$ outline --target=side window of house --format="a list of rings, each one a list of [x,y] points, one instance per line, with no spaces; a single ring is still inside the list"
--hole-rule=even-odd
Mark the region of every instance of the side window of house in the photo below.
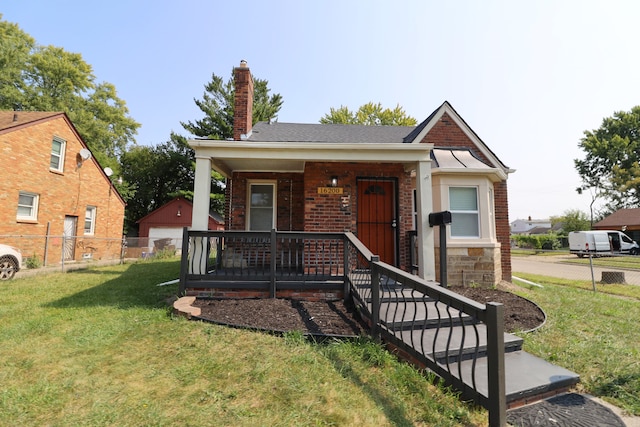
[[[274,221],[275,203],[275,184],[269,183],[257,183],[250,184],[249,205],[249,214],[248,229],[254,231],[267,231],[272,229],[275,225]]]
[[[34,193],[20,192],[19,194],[17,214],[17,220],[24,220],[33,221],[37,220],[38,210],[39,195]]]
[[[452,221],[450,230],[452,237],[479,238],[479,221],[478,198],[478,191],[476,187],[449,187],[449,200],[450,210],[452,214]]]
[[[66,145],[66,141],[58,137],[54,137],[52,143],[51,155],[50,160],[50,169],[59,172],[63,172],[64,168],[64,157]]]
[[[96,208],[97,207],[91,206],[87,206],[85,214],[84,231],[84,235],[93,235],[95,231]]]

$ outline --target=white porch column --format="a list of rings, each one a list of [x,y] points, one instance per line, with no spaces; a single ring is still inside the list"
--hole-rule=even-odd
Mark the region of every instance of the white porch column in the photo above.
[[[198,157],[196,154],[196,162],[194,190],[192,220],[191,229],[205,232],[208,228],[208,223],[210,202],[211,182],[211,157]]]
[[[434,230],[429,224],[428,216],[433,210],[433,197],[431,177],[431,161],[417,161],[416,176],[417,228],[417,235],[419,275],[422,278],[428,280],[435,280]]]
[[[195,175],[192,220],[191,229],[198,231],[207,231],[209,214],[211,185],[211,157],[198,157],[196,154],[196,166]],[[193,261],[189,263],[189,274],[206,274],[208,255],[208,246],[202,237],[191,238],[189,243],[190,247],[189,252]]]

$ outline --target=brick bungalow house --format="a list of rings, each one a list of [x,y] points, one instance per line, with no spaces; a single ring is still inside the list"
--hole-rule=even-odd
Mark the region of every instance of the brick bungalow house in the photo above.
[[[61,112],[0,111],[0,152],[4,161],[4,167],[0,169],[0,177],[4,190],[0,195],[0,242],[20,248],[24,258],[35,256],[48,264],[85,259],[117,259],[120,255],[125,203],[105,172],[92,155],[66,114]]]
[[[439,280],[439,233],[429,226],[428,215],[433,212],[451,211],[453,220],[446,228],[449,285],[477,283],[488,286],[511,278],[507,185],[508,174],[514,171],[503,164],[449,104],[445,102],[416,127],[278,123],[258,123],[252,127],[253,80],[246,61],[234,70],[236,91],[233,141],[198,139],[190,140],[196,159],[192,230],[207,230],[211,168],[227,177],[225,217],[227,230],[268,230],[318,232],[352,232],[383,261],[408,271],[416,264],[420,276],[429,280]]]

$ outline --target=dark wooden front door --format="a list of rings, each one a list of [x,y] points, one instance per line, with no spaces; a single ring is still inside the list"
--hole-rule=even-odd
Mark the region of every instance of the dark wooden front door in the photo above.
[[[380,256],[381,261],[396,266],[397,221],[396,214],[396,182],[392,180],[362,178],[357,181],[358,196],[357,203],[357,231],[358,237],[369,249],[372,253]]]

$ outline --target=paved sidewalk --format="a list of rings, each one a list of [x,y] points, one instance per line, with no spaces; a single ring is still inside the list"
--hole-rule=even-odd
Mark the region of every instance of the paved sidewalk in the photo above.
[[[522,407],[507,411],[507,418],[510,425],[522,427],[544,426],[583,427],[630,427],[638,424],[629,424],[619,416],[620,410],[615,411],[608,405],[603,404],[590,396],[574,393],[568,393]],[[627,418],[628,421],[637,422],[637,419]]]

